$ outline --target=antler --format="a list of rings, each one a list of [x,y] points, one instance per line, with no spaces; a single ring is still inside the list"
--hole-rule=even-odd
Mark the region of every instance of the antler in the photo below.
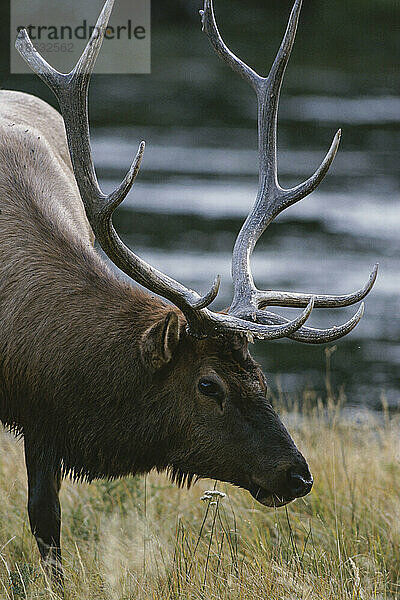
[[[16,48],[31,68],[50,87],[57,97],[64,120],[73,169],[88,218],[99,244],[112,261],[123,271],[139,283],[153,292],[166,298],[179,307],[185,316],[191,333],[198,336],[217,336],[229,330],[265,339],[281,338],[293,333],[303,325],[308,318],[314,306],[314,300],[311,298],[302,314],[294,320],[279,324],[269,324],[255,323],[237,317],[212,312],[206,308],[216,298],[221,280],[217,277],[210,291],[203,297],[148,264],[126,247],[118,236],[112,224],[112,215],[114,211],[124,199],[132,187],[140,168],[145,146],[144,141],[140,144],[138,152],[128,173],[118,188],[108,196],[101,191],[96,177],[91,150],[88,116],[88,89],[90,80],[115,0],[107,0],[100,15],[92,35],[83,53],[74,69],[69,74],[61,74],[49,65],[34,48],[26,30],[21,30],[16,41]]]
[[[341,131],[337,132],[326,156],[319,168],[308,180],[292,189],[284,189],[279,185],[277,173],[277,117],[280,93],[284,75],[294,42],[301,8],[302,0],[295,1],[284,37],[268,77],[262,77],[231,52],[222,39],[216,23],[212,0],[205,0],[201,13],[203,28],[217,53],[255,89],[258,102],[259,166],[259,185],[256,201],[239,234],[235,243],[232,262],[232,273],[234,289],[234,298],[229,311],[230,315],[246,319],[253,319],[260,323],[281,324],[287,322],[284,318],[263,310],[266,306],[304,307],[314,296],[314,306],[320,308],[335,308],[351,305],[361,300],[368,294],[376,280],[378,265],[375,266],[366,285],[357,292],[343,296],[305,294],[271,290],[261,291],[256,288],[251,271],[250,259],[255,246],[259,238],[276,216],[286,208],[302,199],[313,191],[323,179],[332,163],[337,151],[340,139]],[[363,314],[363,304],[354,317],[344,325],[326,330],[319,330],[305,327],[288,337],[304,342],[318,343],[331,341],[345,335],[357,325]]]
[[[256,311],[252,302],[240,304],[240,310],[231,308],[228,315],[212,312],[206,307],[216,298],[221,280],[217,277],[210,291],[203,297],[148,264],[126,247],[118,236],[112,224],[112,215],[132,187],[140,168],[144,150],[144,141],[140,144],[138,152],[128,173],[118,188],[108,196],[101,191],[96,177],[91,151],[87,99],[89,82],[115,0],[107,0],[91,37],[75,68],[69,74],[61,74],[49,65],[34,48],[26,30],[20,30],[15,47],[30,66],[55,93],[64,119],[73,169],[89,221],[100,245],[108,256],[118,267],[143,286],[173,302],[185,315],[190,333],[199,336],[216,336],[233,331],[263,339],[275,339],[293,335],[304,325],[314,307],[314,299],[311,295],[301,304],[306,307],[300,316],[292,321],[257,309],[262,307],[259,301]],[[353,319],[340,328],[328,330],[331,339],[336,339],[349,332],[361,318],[362,306]],[[322,335],[318,330],[306,329],[298,338]],[[241,62],[243,72],[249,77],[261,79],[248,67]],[[242,286],[236,283],[233,307],[237,303],[238,289]],[[212,5],[206,2],[209,16],[212,11]],[[238,256],[238,242],[235,247],[234,256]],[[263,231],[260,230],[251,249]],[[244,278],[251,279],[250,270]],[[214,21],[215,32],[219,35]],[[229,53],[221,40],[222,46]]]

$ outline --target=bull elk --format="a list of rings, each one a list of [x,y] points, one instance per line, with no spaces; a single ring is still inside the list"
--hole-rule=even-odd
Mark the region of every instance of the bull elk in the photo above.
[[[328,343],[349,333],[362,318],[363,304],[347,323],[324,331],[304,326],[313,308],[345,307],[363,299],[373,286],[377,271],[376,266],[364,288],[352,294],[340,296],[258,290],[254,283],[250,266],[251,254],[259,237],[278,214],[313,191],[325,176],[338,148],[340,132],[336,134],[326,158],[313,176],[293,189],[284,189],[278,184],[276,146],[278,103],[282,80],[294,41],[302,0],[296,0],[282,44],[267,78],[260,76],[230,51],[219,34],[211,0],[205,0],[202,27],[218,54],[254,88],[258,101],[259,153],[259,184],[257,199],[238,236],[233,250],[232,271],[234,291],[231,307],[222,314],[208,308],[219,292],[219,277],[204,297],[146,263],[123,244],[112,225],[112,214],[131,189],[138,174],[144,151],[143,141],[128,173],[119,187],[108,196],[101,191],[95,173],[90,144],[87,97],[89,82],[115,0],[106,1],[92,36],[75,68],[68,75],[57,72],[36,52],[25,29],[19,32],[16,46],[21,55],[57,96],[62,115],[38,98],[18,92],[1,91],[0,120],[0,418],[6,427],[23,437],[28,477],[28,509],[31,528],[42,558],[62,586],[59,489],[64,476],[86,481],[146,473],[153,469],[167,472],[179,486],[206,477],[228,482],[246,489],[265,506],[281,506],[310,492],[313,482],[307,463],[266,398],[266,379],[249,352],[247,343],[253,339],[271,340],[284,337],[307,343]],[[118,278],[93,248],[94,237],[114,264],[151,293],[132,286]],[[297,307],[305,310],[291,321],[266,309],[271,306]]]

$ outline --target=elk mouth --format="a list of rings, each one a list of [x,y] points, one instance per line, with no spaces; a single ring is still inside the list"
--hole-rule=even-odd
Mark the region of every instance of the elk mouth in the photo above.
[[[253,497],[256,500],[260,503],[265,506],[272,507],[276,508],[284,506],[289,503],[295,499],[295,497],[284,497],[277,494],[268,489],[261,487],[256,484],[252,484],[247,488],[250,493]]]

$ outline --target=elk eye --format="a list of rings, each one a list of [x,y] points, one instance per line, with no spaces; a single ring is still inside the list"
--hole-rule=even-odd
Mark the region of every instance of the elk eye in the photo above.
[[[198,384],[198,388],[201,393],[206,396],[214,398],[218,400],[222,400],[224,396],[224,392],[221,386],[216,382],[212,380],[204,378],[199,380]]]

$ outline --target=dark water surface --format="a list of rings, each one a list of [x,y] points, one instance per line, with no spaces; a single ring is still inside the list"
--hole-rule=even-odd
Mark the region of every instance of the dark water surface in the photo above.
[[[258,243],[253,260],[253,272],[259,288],[346,294],[364,285],[375,262],[380,262],[380,274],[375,287],[366,302],[366,315],[353,333],[338,342],[332,361],[333,384],[344,387],[349,404],[379,407],[382,391],[391,406],[398,406],[400,394],[400,3],[388,0],[327,3],[306,1],[297,40],[284,85],[279,128],[279,170],[282,186],[292,186],[307,178],[319,165],[338,126],[343,127],[343,143],[329,175],[317,191],[282,214]],[[173,17],[169,16],[165,5],[154,3],[153,72],[151,76],[94,78],[91,95],[94,149],[99,176],[108,191],[120,182],[141,138],[148,142],[144,163],[137,184],[115,216],[116,225],[125,241],[142,257],[188,286],[204,293],[217,273],[222,274],[222,287],[214,309],[228,307],[231,298],[230,259],[235,237],[255,197],[257,182],[255,99],[252,90],[214,56],[202,34],[195,14],[198,2],[173,3]],[[290,2],[250,2],[245,10],[240,2],[216,1],[221,28],[235,50],[262,72],[269,69],[288,15]],[[322,391],[325,377],[325,348],[284,341],[256,344],[254,350],[275,389],[278,374],[283,391],[298,395],[307,387]],[[309,323],[320,328],[346,321],[356,308],[314,311]],[[40,83],[28,77],[11,79],[9,86],[51,98]]]

